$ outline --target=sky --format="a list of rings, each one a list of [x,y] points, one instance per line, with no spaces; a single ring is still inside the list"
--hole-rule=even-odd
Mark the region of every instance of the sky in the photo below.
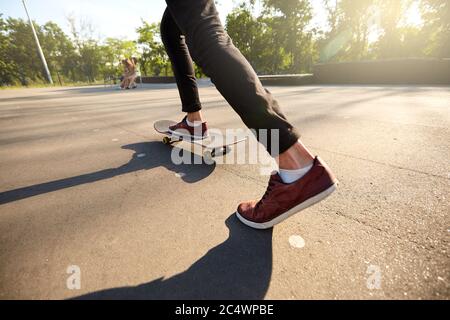
[[[150,22],[159,22],[166,7],[165,0],[131,0],[127,1],[111,0],[26,0],[29,12],[33,20],[40,24],[50,21],[56,22],[67,34],[69,31],[67,17],[72,14],[79,19],[81,18],[90,22],[95,29],[95,37],[99,39],[110,37],[133,40],[136,40],[137,36],[135,31],[137,27],[141,25],[141,19]],[[0,0],[0,12],[4,17],[27,18],[22,4],[22,0]],[[218,10],[223,23],[225,23],[225,17],[241,0],[219,0]],[[326,19],[325,12],[317,5],[321,1],[312,1],[316,4],[315,11],[315,20],[313,24],[318,25],[322,24]]]
[[[136,28],[141,25],[141,19],[151,23],[154,22],[159,22],[165,9],[166,5],[164,0],[130,0],[126,1],[114,0],[26,0],[31,17],[41,25],[50,20],[57,23],[67,34],[70,34],[67,19],[68,15],[74,15],[78,21],[83,20],[90,22],[94,29],[94,37],[100,40],[109,37],[132,40],[137,40]],[[0,12],[4,17],[27,18],[22,4],[22,0],[0,0]],[[326,28],[327,22],[327,18],[326,13],[322,6],[322,1],[317,0],[312,1],[314,13],[311,27]],[[220,14],[222,22],[225,23],[225,18],[237,4],[243,0],[219,0],[218,10]],[[418,6],[406,14],[406,23],[415,25],[420,24],[421,20]],[[379,35],[375,30],[372,34],[375,40]],[[255,10],[258,11],[258,2]]]

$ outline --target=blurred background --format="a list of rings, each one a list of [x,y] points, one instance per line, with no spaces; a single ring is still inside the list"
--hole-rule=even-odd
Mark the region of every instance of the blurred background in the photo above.
[[[450,1],[446,0],[262,0],[232,1],[216,0],[224,25],[235,43],[260,75],[304,74],[313,72],[314,66],[319,63],[373,61],[416,58],[431,59],[450,59]],[[27,4],[51,74],[55,84],[62,85],[103,83],[104,78],[121,75],[120,59],[133,56],[139,57],[141,74],[145,76],[173,76],[170,64],[160,39],[159,21],[165,8],[165,1],[134,1],[130,4],[118,1],[80,1],[28,0]],[[0,87],[42,85],[47,82],[43,67],[22,2],[18,0],[0,0]],[[198,77],[202,76],[201,70],[197,68]]]

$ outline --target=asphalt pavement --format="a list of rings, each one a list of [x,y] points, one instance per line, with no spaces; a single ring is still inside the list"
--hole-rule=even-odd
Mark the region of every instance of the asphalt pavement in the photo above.
[[[398,86],[315,86],[269,87],[290,119],[300,130],[304,143],[325,160],[341,181],[338,191],[321,203],[298,214],[271,230],[257,231],[242,225],[233,215],[239,202],[260,197],[264,192],[268,179],[260,163],[174,164],[171,155],[190,148],[184,142],[171,147],[161,144],[162,136],[153,130],[153,122],[162,119],[181,120],[179,97],[175,85],[153,85],[123,92],[109,86],[0,90],[0,299],[138,298],[149,299],[450,299],[450,205],[450,87]],[[203,80],[200,90],[208,125],[215,128],[244,128],[243,123],[211,84]],[[271,160],[264,153],[261,161]],[[238,156],[233,152],[226,159]]]

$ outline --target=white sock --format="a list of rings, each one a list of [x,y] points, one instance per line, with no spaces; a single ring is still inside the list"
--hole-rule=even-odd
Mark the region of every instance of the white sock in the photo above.
[[[193,127],[197,126],[202,125],[202,122],[198,121],[194,121],[193,123],[191,122],[186,118],[186,121],[189,126]]]
[[[292,170],[279,169],[279,174],[282,180],[285,184],[290,184],[297,181],[307,174],[312,168],[313,166],[313,162],[312,164],[306,167],[300,169]]]

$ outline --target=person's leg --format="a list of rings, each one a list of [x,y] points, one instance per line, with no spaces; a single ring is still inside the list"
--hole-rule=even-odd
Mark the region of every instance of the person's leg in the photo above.
[[[280,154],[276,154],[276,150],[271,150],[270,132],[267,133],[269,152],[274,155],[281,169],[296,169],[309,166],[315,159],[302,143],[298,143],[299,135],[288,122],[270,93],[264,89],[253,69],[239,51],[234,46],[222,26],[212,1],[206,0],[193,2],[188,0],[180,2],[168,0],[169,9],[178,17],[176,23],[173,18],[166,10],[164,22],[171,29],[175,29],[181,34],[177,24],[180,23],[188,36],[188,40],[199,63],[211,78],[219,90],[241,117],[248,127],[254,129],[271,129],[276,128],[280,129]],[[191,61],[186,44],[182,42],[182,53],[181,58],[171,60],[184,61],[183,57],[188,56]],[[200,19],[189,19],[189,16],[198,17],[200,13],[209,18],[204,21]],[[196,30],[197,35],[192,31],[190,35],[188,30]]]
[[[136,82],[137,74],[135,73],[129,77],[129,86],[128,86],[131,90],[131,88],[135,88],[136,86]]]
[[[172,68],[176,79],[178,89],[182,104],[182,111],[188,114],[187,119],[192,122],[198,121],[203,122],[201,111],[202,107],[200,102],[194,66],[187,46],[185,40],[185,38],[175,22],[169,11],[166,8],[161,23],[161,37],[167,53],[172,64]]]
[[[241,203],[236,213],[241,222],[255,228],[269,228],[282,221],[297,212],[323,199],[335,190],[337,180],[323,161],[319,158],[315,158],[299,140],[300,136],[281,111],[276,100],[262,85],[251,65],[234,45],[222,26],[213,0],[166,0],[170,13],[178,27],[186,37],[186,42],[193,59],[211,79],[218,90],[239,115],[248,128],[254,129],[260,142],[265,144],[268,151],[279,163],[280,173],[271,176],[266,193],[261,200]],[[272,141],[271,136],[279,138]],[[260,132],[266,133],[263,137]]]
[[[124,87],[125,89],[129,89],[130,83],[130,78],[129,76],[125,78],[124,83]]]
[[[211,79],[219,91],[239,115],[248,128],[256,130],[258,136],[261,128],[267,130],[267,144],[261,139],[271,154],[275,157],[291,148],[299,139],[299,135],[292,125],[288,122],[279,107],[277,102],[269,92],[265,90],[252,67],[241,53],[233,44],[222,25],[213,0],[166,0],[171,15],[186,38],[187,45],[194,60]],[[279,130],[279,150],[272,148],[270,128]]]
[[[125,76],[122,82],[122,86],[121,84],[122,89],[126,89],[128,86],[128,78],[126,77]]]

